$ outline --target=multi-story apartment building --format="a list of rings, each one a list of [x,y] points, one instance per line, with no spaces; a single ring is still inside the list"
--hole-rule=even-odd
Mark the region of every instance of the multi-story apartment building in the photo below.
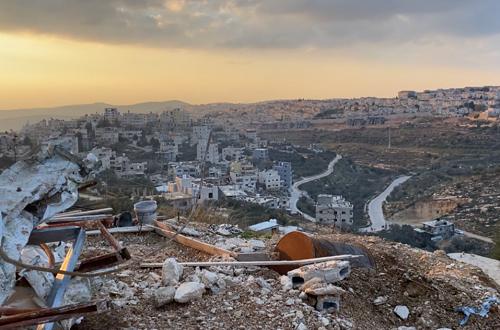
[[[193,126],[192,136],[191,141],[192,144],[196,144],[201,140],[208,140],[210,135],[210,129],[206,126]]]
[[[205,159],[205,155],[207,151],[207,140],[200,140],[198,141],[197,150],[197,158],[195,158],[199,161],[203,161],[205,160],[212,163],[213,164],[218,163],[220,160],[220,155],[218,149],[218,144],[211,143],[208,149],[208,153]]]
[[[228,147],[222,149],[222,158],[223,160],[234,161],[241,161],[245,159],[246,158],[244,154],[244,148],[236,148],[232,146],[228,146]]]
[[[273,170],[267,170],[269,171],[265,171],[259,172],[258,178],[258,182],[264,185],[265,189],[269,191],[274,191],[281,190],[283,187],[283,181],[277,171]]]
[[[286,190],[292,186],[292,178],[293,174],[290,162],[279,162],[274,164],[273,165],[273,170],[277,171],[280,177],[283,182],[283,186]]]
[[[340,196],[336,196],[323,194],[319,194],[317,198],[316,211],[316,221],[324,223],[335,224],[340,226],[349,225],[353,225],[353,205]]]
[[[117,109],[118,108],[105,108],[104,115],[104,119],[112,123],[116,122],[116,120],[119,120],[120,114]]]

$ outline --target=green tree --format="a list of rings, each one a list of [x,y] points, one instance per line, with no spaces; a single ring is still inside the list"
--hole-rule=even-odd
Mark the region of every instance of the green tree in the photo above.
[[[151,146],[155,149],[158,149],[160,146],[161,145],[158,139],[152,138],[151,138],[150,142]]]
[[[99,121],[96,127],[98,128],[105,127],[110,127],[111,125],[111,124],[107,119],[103,119]]]
[[[32,147],[33,146],[32,143],[31,139],[27,136],[26,136],[23,141],[23,145]]]
[[[87,123],[85,126],[86,131],[87,129],[87,134],[89,135],[93,128],[92,125],[92,123]]]
[[[486,110],[486,106],[483,104],[479,104],[475,105],[475,109],[474,107],[475,111],[483,112],[482,111]]]
[[[490,252],[490,257],[497,260],[500,260],[500,228],[497,232],[496,236],[493,240],[494,244],[495,244],[493,248]]]
[[[138,138],[137,134],[134,134],[133,136],[133,140],[136,141],[140,140],[139,139],[139,136]]]

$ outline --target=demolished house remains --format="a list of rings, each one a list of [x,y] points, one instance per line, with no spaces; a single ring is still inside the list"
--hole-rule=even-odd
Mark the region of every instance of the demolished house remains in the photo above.
[[[226,224],[216,225],[191,221],[195,206],[187,217],[170,218],[141,208],[134,217],[129,213],[107,208],[86,211],[70,209],[78,198],[78,191],[90,187],[101,163],[91,154],[82,161],[60,147],[51,148],[31,158],[17,163],[0,176],[1,239],[0,262],[0,329],[71,329],[86,330],[99,328],[116,329],[215,329],[259,328],[282,329],[433,329],[458,326],[462,317],[452,309],[461,306],[478,306],[489,298],[498,298],[498,286],[477,268],[454,261],[441,252],[431,253],[374,237],[339,234],[309,236],[301,232],[246,239],[238,226]],[[491,318],[473,319],[481,329],[493,329],[500,323],[496,309],[491,308]],[[463,329],[476,329],[466,324]],[[147,213],[147,221],[140,220]]]

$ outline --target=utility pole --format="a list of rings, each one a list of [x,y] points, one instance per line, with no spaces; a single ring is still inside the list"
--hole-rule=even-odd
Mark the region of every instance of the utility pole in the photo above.
[[[391,147],[391,127],[389,127],[389,150]]]

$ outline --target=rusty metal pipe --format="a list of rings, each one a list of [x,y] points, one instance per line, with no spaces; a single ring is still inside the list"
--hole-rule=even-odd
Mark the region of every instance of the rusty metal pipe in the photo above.
[[[348,243],[321,238],[312,238],[300,232],[291,232],[283,237],[278,243],[275,248],[275,252],[279,254],[279,260],[298,260],[316,258],[340,255],[358,255],[361,257],[348,260],[352,267],[363,267],[376,268],[376,263],[371,253],[365,246],[358,244]],[[288,271],[298,268],[298,266],[271,266],[271,268],[282,275],[286,275]]]

